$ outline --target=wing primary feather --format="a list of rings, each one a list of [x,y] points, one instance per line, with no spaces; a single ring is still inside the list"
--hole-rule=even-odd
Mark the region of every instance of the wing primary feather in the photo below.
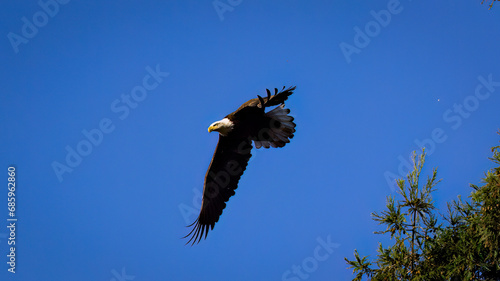
[[[193,243],[192,245],[199,243],[203,234],[203,226],[199,224],[197,227],[196,235],[195,236],[195,240],[194,238]],[[200,234],[201,232],[201,236]],[[196,241],[197,240],[199,241]]]
[[[197,233],[199,229],[199,219],[197,219],[197,220],[187,227],[191,227],[192,226],[196,223],[196,224],[193,228],[189,233],[189,234],[183,237],[184,238],[188,237],[188,236],[192,235],[192,237],[187,241],[185,245],[189,244],[192,240],[193,242],[192,244],[193,246],[194,244],[194,240],[195,242],[196,241]]]
[[[205,228],[205,236],[204,238],[205,240],[208,234],[210,225],[208,223]],[[201,241],[201,236],[200,239]]]
[[[263,98],[259,95],[257,95],[258,98],[261,104],[261,107],[264,108],[265,108],[265,106]]]

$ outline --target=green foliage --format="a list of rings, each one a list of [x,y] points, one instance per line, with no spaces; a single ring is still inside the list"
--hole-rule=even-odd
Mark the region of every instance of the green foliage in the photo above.
[[[345,259],[355,275],[354,280],[362,280],[363,276],[371,280],[500,280],[500,146],[492,148],[493,154],[492,160],[499,166],[487,172],[481,187],[471,185],[473,191],[470,196],[470,202],[464,202],[461,198],[448,204],[448,213],[443,216],[443,224],[438,224],[431,195],[438,181],[436,168],[424,184],[420,184],[420,174],[425,161],[425,151],[417,157],[413,153],[413,169],[405,179],[397,180],[398,192],[401,199],[396,201],[394,197],[388,195],[386,209],[380,213],[372,213],[373,219],[386,227],[384,231],[374,232],[378,234],[389,234],[395,244],[385,248],[379,243],[377,259],[370,261],[367,256],[361,257],[355,249],[354,260]]]

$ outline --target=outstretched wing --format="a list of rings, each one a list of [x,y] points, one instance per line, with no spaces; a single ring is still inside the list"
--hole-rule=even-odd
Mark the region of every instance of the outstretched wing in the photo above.
[[[209,228],[212,229],[222,213],[230,197],[234,195],[240,178],[245,170],[251,155],[252,146],[250,140],[238,140],[223,136],[219,136],[219,141],[205,178],[202,203],[199,216],[195,222],[188,227],[194,226],[190,233],[183,238],[191,236],[189,240],[186,244],[199,242],[203,236],[207,236]]]
[[[267,97],[263,97],[261,103],[260,97],[252,99],[246,102],[239,107],[235,112],[247,107],[257,107],[262,108],[262,102],[264,105],[264,107],[268,107],[283,104],[294,91],[296,88],[296,86],[293,86],[286,89],[284,86],[280,92],[276,87],[274,90],[274,95],[271,95],[271,91],[268,89],[266,89],[267,93]]]

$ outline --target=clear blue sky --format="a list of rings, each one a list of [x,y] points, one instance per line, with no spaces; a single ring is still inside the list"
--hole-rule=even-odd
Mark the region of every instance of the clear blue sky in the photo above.
[[[354,1],[242,1],[234,0],[206,1],[116,1],[42,1],[2,2],[0,33],[1,68],[0,139],[2,190],[0,196],[0,280],[50,280],[347,280],[353,276],[342,258],[352,258],[354,249],[374,257],[381,237],[372,233],[381,229],[369,215],[384,208],[386,195],[395,194],[385,178],[404,172],[407,156],[424,142],[429,154],[424,177],[434,166],[443,180],[434,196],[436,205],[443,210],[447,201],[470,194],[469,182],[478,184],[485,171],[492,167],[490,147],[498,144],[500,88],[498,6],[491,10],[477,1],[442,1],[430,3],[404,0],[363,3]],[[203,179],[219,137],[206,128],[258,94],[265,95],[265,88],[297,85],[296,93],[286,102],[297,122],[296,137],[283,149],[257,150],[219,222],[206,240],[193,247],[185,246],[186,224],[195,220]],[[7,262],[7,167],[16,166],[16,274],[9,273]]]

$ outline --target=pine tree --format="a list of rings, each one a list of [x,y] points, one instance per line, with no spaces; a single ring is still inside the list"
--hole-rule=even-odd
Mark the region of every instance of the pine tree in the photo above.
[[[379,243],[378,258],[375,262],[378,268],[371,268],[372,263],[368,262],[367,257],[360,258],[359,253],[355,251],[356,260],[352,261],[345,259],[357,275],[354,280],[361,280],[364,274],[374,280],[409,280],[418,273],[420,263],[428,241],[435,234],[437,220],[433,211],[435,207],[432,202],[431,192],[435,190],[435,186],[438,182],[436,168],[424,185],[420,186],[420,175],[425,159],[424,151],[419,157],[413,152],[413,170],[408,174],[406,181],[402,179],[397,180],[397,190],[402,199],[397,201],[391,196],[387,196],[387,210],[380,213],[372,213],[373,219],[387,226],[386,230],[374,233],[379,234],[389,234],[395,241],[394,245],[384,249]]]
[[[448,204],[448,213],[442,216],[442,223],[438,224],[437,213],[433,204],[431,194],[438,182],[436,169],[423,185],[420,185],[420,175],[425,159],[425,151],[417,157],[414,152],[413,161],[413,169],[405,179],[397,180],[398,192],[401,199],[397,201],[391,195],[387,199],[387,209],[379,214],[372,213],[373,219],[386,226],[386,230],[374,233],[381,234],[390,234],[391,239],[395,241],[393,245],[386,248],[379,244],[377,258],[371,263],[366,256],[361,258],[358,252],[354,251],[355,260],[345,259],[356,275],[353,280],[361,280],[365,276],[372,280],[500,280],[500,146],[492,148],[493,155],[492,160],[499,166],[487,172],[481,187],[471,185],[473,190],[470,196],[470,202],[464,201],[460,198]]]

